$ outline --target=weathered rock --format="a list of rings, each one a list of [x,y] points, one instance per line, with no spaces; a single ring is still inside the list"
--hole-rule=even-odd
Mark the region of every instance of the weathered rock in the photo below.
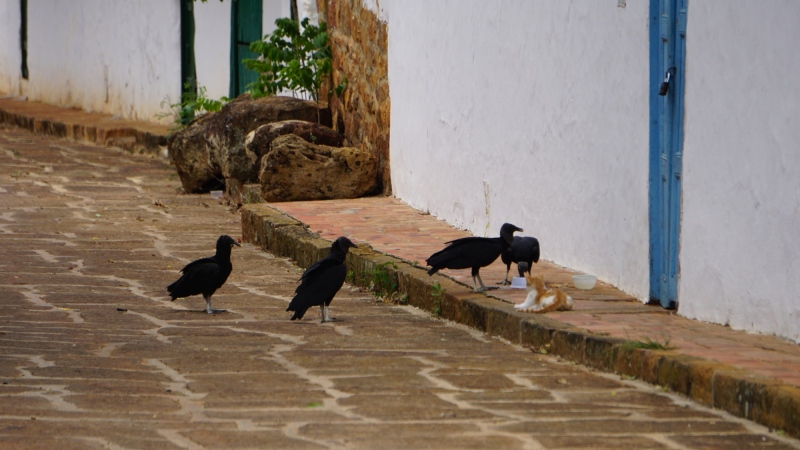
[[[341,147],[343,142],[343,136],[332,128],[312,122],[297,120],[287,120],[285,121],[275,122],[263,125],[250,132],[245,139],[245,146],[248,151],[253,153],[257,156],[259,160],[269,151],[270,145],[274,139],[280,136],[288,134],[294,134],[313,144],[335,147]]]
[[[312,144],[293,134],[287,134],[274,139],[267,154],[262,157],[260,177],[263,200],[274,202],[281,201],[314,200],[360,197],[371,193],[376,189],[377,173],[377,161],[369,152],[351,147],[333,147]]]
[[[218,189],[224,184],[220,167],[214,157],[214,153],[207,138],[207,128],[214,115],[207,114],[198,118],[183,130],[171,136],[168,142],[169,154],[179,176],[184,190],[189,193],[206,192],[210,190]]]
[[[261,169],[260,162],[263,157],[270,149],[270,145],[274,139],[282,135],[291,134],[298,136],[311,143],[335,147],[341,147],[343,142],[343,136],[331,128],[317,123],[299,120],[286,120],[262,125],[249,133],[245,138],[244,145],[247,155],[255,155],[257,159],[255,164],[253,164],[254,172],[252,179],[257,179]],[[234,196],[229,194],[229,198],[240,198]],[[226,188],[231,192],[235,189]],[[226,179],[226,186],[230,184]]]
[[[217,115],[217,119],[210,128],[211,137],[219,136],[219,145],[213,146],[217,150],[223,177],[228,178],[234,178],[245,182],[256,181],[258,173],[258,156],[248,151],[244,145],[244,140],[248,133],[260,126],[269,123],[288,120],[317,121],[318,117],[318,108],[314,102],[296,99],[291,97],[273,96],[256,99],[251,99],[246,94],[225,105]]]
[[[218,186],[226,179],[234,179],[244,182],[256,181],[258,173],[258,156],[245,148],[244,139],[249,132],[264,124],[280,121],[291,120],[317,121],[319,116],[323,124],[330,124],[330,115],[326,111],[320,110],[314,102],[287,97],[275,96],[253,99],[247,95],[243,95],[226,104],[218,113],[210,114],[195,121],[174,136],[169,143],[170,153],[179,173],[184,189],[188,192],[204,192],[214,185]]]

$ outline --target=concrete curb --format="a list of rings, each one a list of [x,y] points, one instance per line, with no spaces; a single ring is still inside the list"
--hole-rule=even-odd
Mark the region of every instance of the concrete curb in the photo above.
[[[800,389],[760,375],[709,360],[680,354],[679,350],[659,351],[624,346],[624,340],[602,336],[557,321],[545,316],[518,312],[510,304],[487,295],[474,293],[470,288],[441,275],[428,276],[425,269],[403,260],[381,253],[362,243],[357,243],[360,247],[351,251],[347,257],[348,281],[356,285],[369,288],[377,279],[388,280],[403,301],[445,319],[466,325],[493,336],[498,336],[536,352],[547,353],[600,370],[642,380],[684,395],[699,403],[727,412],[800,438]],[[288,257],[301,267],[306,267],[327,255],[331,243],[309,231],[304,224],[265,204],[249,204],[242,208],[242,239],[280,256]]]
[[[150,154],[166,158],[167,135],[170,129],[166,126],[118,119],[108,115],[86,112],[78,110],[61,108],[41,103],[9,98],[0,98],[0,122],[16,126],[37,133],[61,137],[73,140],[90,142],[98,145],[121,148],[132,152]]]

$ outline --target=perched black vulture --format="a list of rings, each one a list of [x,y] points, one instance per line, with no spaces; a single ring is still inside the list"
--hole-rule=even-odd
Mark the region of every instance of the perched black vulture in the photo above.
[[[459,269],[472,268],[473,283],[475,291],[482,291],[487,289],[480,277],[479,272],[480,268],[487,266],[496,260],[504,250],[510,246],[514,238],[513,232],[524,230],[506,222],[500,229],[500,237],[494,238],[472,237],[462,238],[447,242],[448,246],[430,256],[425,262],[431,267],[427,274],[432,275],[442,268]],[[478,289],[477,283],[482,287]]]
[[[507,272],[504,281],[498,284],[506,285],[510,284],[508,277],[512,263],[518,263],[519,276],[524,278],[524,272],[531,273],[532,263],[538,263],[540,256],[540,250],[539,241],[534,237],[523,237],[515,236],[511,245],[501,255],[501,260],[507,267]],[[523,270],[522,263],[526,263]]]
[[[295,311],[290,320],[301,319],[309,307],[320,305],[323,323],[336,320],[328,317],[328,307],[332,300],[343,284],[346,277],[346,268],[344,261],[349,248],[358,247],[345,237],[338,237],[332,245],[328,256],[321,260],[314,263],[304,271],[300,279],[301,283],[296,289],[295,294],[286,311]]]
[[[232,270],[232,265],[230,259],[232,246],[241,246],[234,239],[226,235],[221,235],[218,239],[216,245],[216,254],[210,257],[199,259],[188,264],[181,270],[182,275],[178,280],[166,287],[172,300],[199,294],[203,294],[206,304],[206,311],[210,314],[217,312],[222,312],[226,310],[215,310],[211,308],[211,297],[226,281]]]

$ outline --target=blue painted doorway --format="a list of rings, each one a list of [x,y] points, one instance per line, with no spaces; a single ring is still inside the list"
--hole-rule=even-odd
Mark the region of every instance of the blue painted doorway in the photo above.
[[[650,250],[650,299],[666,308],[677,308],[678,300],[680,220],[684,102],[685,46],[688,0],[650,0],[650,190],[649,194]]]

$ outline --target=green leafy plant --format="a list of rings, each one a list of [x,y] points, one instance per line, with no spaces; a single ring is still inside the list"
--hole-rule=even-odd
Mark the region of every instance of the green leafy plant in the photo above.
[[[319,26],[311,24],[307,18],[300,24],[290,18],[280,18],[275,21],[276,29],[273,33],[265,36],[263,40],[255,41],[250,44],[250,50],[261,55],[259,59],[247,59],[243,60],[246,67],[260,74],[258,80],[247,87],[252,97],[260,97],[275,94],[285,90],[304,92],[314,100],[318,100],[318,90],[324,77],[331,72],[330,55],[331,55],[325,23],[321,22]]]
[[[377,265],[371,272],[370,290],[379,297],[384,298],[389,298],[397,292],[398,286],[396,277],[391,273],[389,269],[395,270],[399,267],[394,262],[388,261]]]
[[[433,309],[432,313],[436,316],[441,316],[441,304],[445,291],[439,283],[437,281],[431,285],[431,296],[433,299]]]
[[[260,55],[258,59],[243,59],[245,67],[259,74],[256,81],[248,85],[248,93],[254,98],[277,94],[288,90],[302,95],[319,103],[319,94],[324,81],[332,75],[331,50],[326,24],[323,20],[317,25],[311,24],[307,17],[300,23],[288,18],[280,18],[275,21],[276,29],[272,34],[265,35],[263,39],[250,43],[250,50]],[[345,77],[341,84],[324,93],[328,99],[333,91],[339,97],[346,88],[347,81]]]
[[[199,86],[196,93],[189,90],[193,84],[191,80],[184,85],[188,90],[181,95],[181,102],[175,103],[171,103],[170,97],[166,97],[160,104],[161,108],[169,107],[170,111],[162,114],[157,114],[156,117],[160,119],[166,117],[172,116],[176,130],[186,125],[198,115],[207,112],[216,112],[220,110],[223,105],[229,101],[228,97],[223,97],[218,100],[208,98],[206,93],[207,89],[203,86]]]

